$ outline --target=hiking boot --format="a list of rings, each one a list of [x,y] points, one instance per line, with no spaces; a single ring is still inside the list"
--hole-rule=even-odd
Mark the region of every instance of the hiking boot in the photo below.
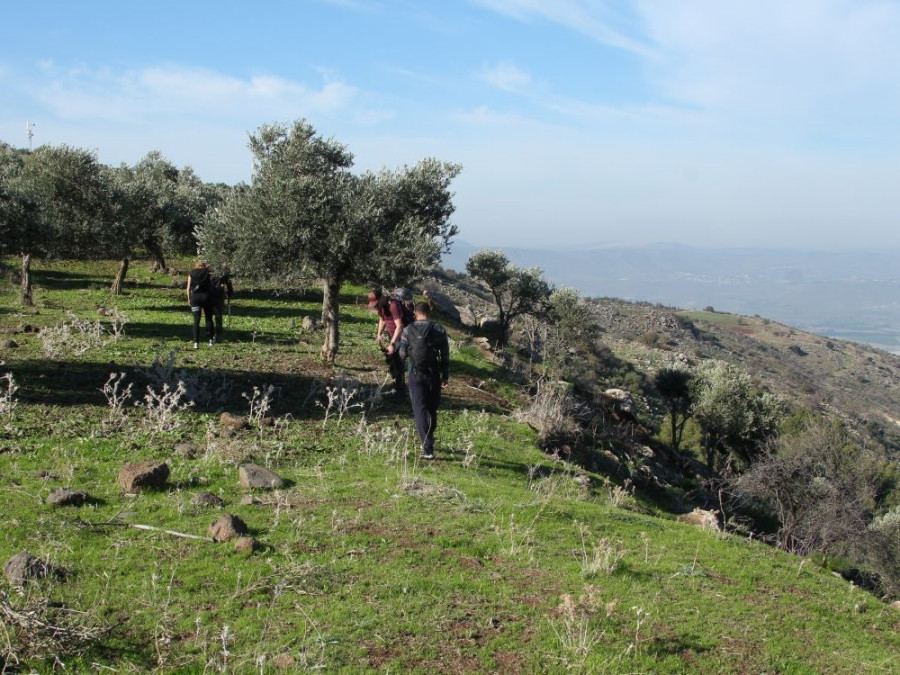
[[[426,460],[434,460],[435,456],[432,451],[423,451],[421,457],[421,459]]]
[[[199,350],[199,344],[198,342],[194,342],[193,345],[193,349],[197,350],[198,348]]]
[[[213,338],[209,340],[209,346],[211,347],[215,345],[215,338]]]

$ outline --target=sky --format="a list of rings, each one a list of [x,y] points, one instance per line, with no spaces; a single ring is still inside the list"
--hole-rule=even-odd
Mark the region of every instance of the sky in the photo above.
[[[95,150],[103,164],[132,164],[154,149],[179,166],[189,165],[206,181],[233,183],[251,180],[252,160],[246,140],[260,125],[306,119],[323,135],[345,143],[355,157],[355,171],[404,166],[429,156],[463,165],[453,185],[460,239],[477,246],[579,247],[667,242],[696,246],[789,247],[829,250],[900,247],[900,0],[296,0],[137,2],[2,0],[3,39],[0,43],[0,140],[18,147],[62,144]]]

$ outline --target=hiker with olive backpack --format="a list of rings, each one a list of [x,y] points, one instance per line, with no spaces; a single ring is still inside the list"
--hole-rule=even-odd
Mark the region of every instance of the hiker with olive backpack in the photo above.
[[[429,320],[430,309],[427,303],[421,302],[415,304],[414,316],[415,322],[403,329],[399,349],[399,356],[408,362],[409,392],[417,431],[422,443],[422,459],[434,460],[434,433],[437,427],[437,411],[440,404],[442,388],[449,383],[449,341],[445,328],[441,325]]]

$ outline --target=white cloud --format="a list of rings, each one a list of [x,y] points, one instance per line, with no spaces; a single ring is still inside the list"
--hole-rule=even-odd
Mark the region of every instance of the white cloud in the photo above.
[[[531,75],[511,63],[502,63],[489,68],[484,68],[478,78],[487,83],[506,91],[513,92],[522,92],[527,90],[532,83]]]
[[[196,116],[210,121],[268,119],[292,119],[307,115],[333,113],[347,109],[357,101],[358,92],[356,88],[339,81],[330,81],[316,88],[275,76],[258,76],[244,79],[201,69],[168,65],[118,73],[107,69],[77,69],[64,73],[51,71],[49,80],[38,87],[38,99],[56,114],[65,119],[104,119],[112,121],[138,123],[149,118],[176,118],[183,115]]]

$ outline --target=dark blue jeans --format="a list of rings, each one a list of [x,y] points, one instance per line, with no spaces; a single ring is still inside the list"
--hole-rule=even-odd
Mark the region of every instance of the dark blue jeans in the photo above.
[[[434,447],[434,433],[437,427],[437,412],[441,398],[441,381],[439,375],[423,374],[415,371],[409,374],[409,391],[417,432],[422,442],[422,450],[424,454],[432,454]]]

